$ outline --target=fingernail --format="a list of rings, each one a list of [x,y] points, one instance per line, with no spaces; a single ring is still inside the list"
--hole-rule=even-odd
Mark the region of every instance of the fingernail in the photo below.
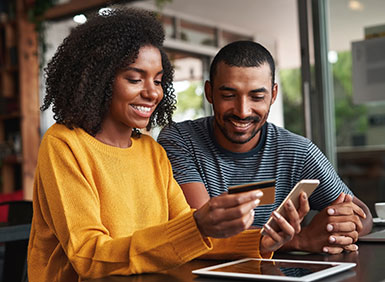
[[[271,230],[271,227],[267,224],[265,224],[264,227],[265,229],[270,230]]]
[[[257,199],[254,201],[255,205],[259,205],[260,201],[260,199]]]
[[[332,243],[334,243],[336,240],[336,238],[332,236],[329,237],[329,242]]]
[[[259,198],[263,196],[263,192],[259,190],[254,194]]]
[[[274,211],[273,212],[274,216],[278,219],[282,218],[281,217],[281,216],[278,212]]]
[[[254,217],[255,211],[253,210],[251,210],[251,214],[253,218]]]
[[[354,244],[353,247],[354,251],[357,251],[358,250],[358,246]]]
[[[323,247],[323,252],[328,253],[328,248],[327,247]]]
[[[307,198],[307,197],[306,193],[303,193],[302,196],[302,198],[306,200]]]
[[[327,228],[326,226],[327,231],[329,231],[329,232],[333,230],[333,225],[331,224],[327,224]]]
[[[327,210],[327,213],[330,215],[334,215],[335,214],[335,210],[330,208]]]

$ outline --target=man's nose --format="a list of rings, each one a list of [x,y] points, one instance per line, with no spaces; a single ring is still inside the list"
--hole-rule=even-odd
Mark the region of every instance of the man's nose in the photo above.
[[[246,118],[250,116],[252,112],[250,103],[249,102],[246,98],[241,97],[237,102],[235,109],[235,113],[238,117],[242,119]]]

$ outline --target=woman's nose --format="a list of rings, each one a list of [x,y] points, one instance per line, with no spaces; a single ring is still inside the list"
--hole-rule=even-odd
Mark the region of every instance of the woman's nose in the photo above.
[[[152,100],[156,100],[159,99],[160,96],[162,96],[162,89],[161,87],[156,85],[152,82],[153,83],[146,83],[145,86],[142,91],[142,96],[152,101]]]

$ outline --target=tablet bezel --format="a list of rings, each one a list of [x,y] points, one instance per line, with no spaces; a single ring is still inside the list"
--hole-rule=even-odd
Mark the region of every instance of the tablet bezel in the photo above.
[[[250,258],[242,259],[230,262],[220,264],[195,270],[192,271],[193,274],[204,276],[223,277],[232,278],[255,279],[259,279],[281,281],[313,281],[322,278],[347,270],[356,266],[356,263],[346,262],[342,262],[308,261],[302,260],[280,259],[266,259]],[[277,262],[282,262],[306,264],[324,264],[334,266],[327,269],[325,269],[300,277],[283,276],[263,274],[253,274],[241,273],[229,272],[211,271],[215,269],[244,262],[251,260]]]

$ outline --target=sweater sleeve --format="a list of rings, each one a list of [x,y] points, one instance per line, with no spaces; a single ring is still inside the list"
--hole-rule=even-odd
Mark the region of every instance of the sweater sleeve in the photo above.
[[[94,278],[110,275],[126,275],[138,273],[160,271],[186,262],[206,252],[211,249],[210,242],[203,239],[195,223],[192,210],[186,208],[182,214],[174,214],[172,219],[165,223],[135,231],[131,236],[119,237],[113,237],[109,232],[108,227],[104,226],[100,216],[103,208],[100,204],[99,193],[95,187],[83,174],[75,157],[66,143],[53,137],[48,137],[42,144],[39,156],[38,172],[36,176],[36,191],[44,223],[40,222],[41,226],[35,226],[34,229],[39,230],[44,229],[44,224],[48,225],[49,230],[54,234],[74,269],[82,279]]]
[[[210,238],[213,245],[213,249],[208,253],[202,255],[201,258],[208,259],[238,259],[247,257],[260,258],[272,258],[273,252],[270,253],[263,256],[260,253],[261,229],[250,229],[228,238],[223,239],[219,238]]]

